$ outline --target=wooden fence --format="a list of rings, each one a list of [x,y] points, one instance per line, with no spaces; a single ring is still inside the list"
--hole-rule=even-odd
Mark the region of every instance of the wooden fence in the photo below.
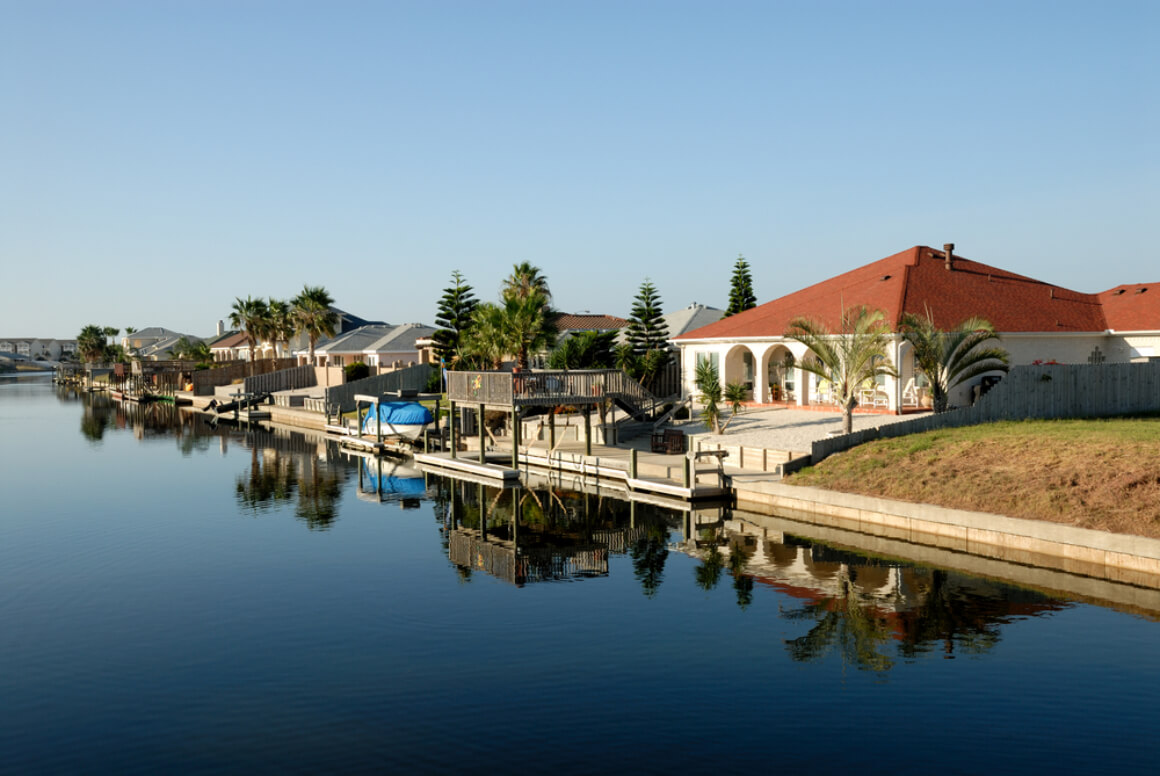
[[[288,368],[244,379],[244,391],[248,393],[271,393],[279,391],[313,387],[317,385],[315,367],[307,365]]]
[[[1045,365],[1013,367],[1007,376],[970,407],[935,414],[813,442],[810,459],[815,464],[829,456],[874,439],[895,437],[943,428],[959,427],[1003,420],[1050,419],[1116,416],[1160,411],[1160,362],[1086,365]]]
[[[348,412],[355,409],[355,394],[376,395],[397,391],[422,391],[427,384],[432,373],[437,367],[427,364],[420,364],[414,366],[327,388],[325,392],[325,406],[330,407],[338,404],[341,408],[341,412]],[[308,409],[312,405],[307,403]]]
[[[195,371],[192,376],[195,396],[204,396],[213,395],[215,386],[227,385],[250,376],[263,374],[293,367],[297,363],[295,358],[283,358],[279,359],[258,359],[252,365],[247,361],[234,361],[222,366]]]

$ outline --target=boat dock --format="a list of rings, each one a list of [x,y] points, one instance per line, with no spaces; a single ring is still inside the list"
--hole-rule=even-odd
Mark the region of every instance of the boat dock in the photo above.
[[[497,484],[517,481],[524,473],[597,481],[628,493],[646,494],[683,501],[727,498],[732,493],[719,450],[673,455],[646,452],[634,447],[615,447],[564,441],[551,450],[541,441],[519,449],[516,468],[512,466],[513,457],[510,451],[494,450],[481,456],[477,453],[415,453],[415,459],[426,471],[466,474],[489,479]]]

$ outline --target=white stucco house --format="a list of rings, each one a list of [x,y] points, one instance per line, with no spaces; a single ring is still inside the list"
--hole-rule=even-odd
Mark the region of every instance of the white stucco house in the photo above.
[[[755,402],[803,406],[828,404],[825,384],[796,366],[807,354],[806,347],[784,335],[792,319],[803,315],[839,331],[842,309],[862,305],[882,310],[894,332],[904,312],[922,315],[929,310],[937,327],[950,328],[970,317],[979,315],[993,323],[1014,365],[1049,362],[1068,363],[1128,362],[1160,358],[1160,282],[1121,285],[1099,293],[1077,292],[957,256],[951,243],[940,250],[920,245],[673,338],[680,349],[686,394],[696,392],[693,382],[697,361],[707,358],[716,364],[723,383],[740,381],[750,386]],[[925,382],[914,370],[913,355],[900,334],[894,334],[890,352],[901,376],[880,378],[879,384],[867,389],[861,408],[894,413],[921,407]],[[970,403],[973,387],[986,378],[976,378],[971,385],[961,386],[950,397],[954,406]]]

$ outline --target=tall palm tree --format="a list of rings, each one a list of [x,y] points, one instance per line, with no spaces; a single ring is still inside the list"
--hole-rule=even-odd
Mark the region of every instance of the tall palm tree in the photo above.
[[[546,279],[541,270],[528,262],[523,262],[513,266],[513,273],[504,281],[501,291],[501,296],[505,301],[513,297],[526,298],[535,293],[541,294],[544,298],[546,304],[550,303],[551,295]]]
[[[898,376],[889,359],[890,336],[883,312],[860,306],[843,310],[841,331],[833,334],[823,323],[800,317],[791,320],[786,336],[807,346],[813,354],[801,360],[798,365],[803,370],[814,374],[829,382],[843,414],[843,432],[852,433],[852,413],[858,402],[857,397],[864,383],[872,381],[880,375]]]
[[[309,339],[310,364],[315,364],[315,345],[322,336],[334,336],[339,324],[338,315],[331,308],[334,300],[324,287],[304,285],[303,290],[291,301],[295,331],[306,333]]]
[[[1008,372],[1009,357],[1007,351],[994,345],[984,346],[990,340],[998,341],[999,337],[991,323],[980,317],[971,317],[946,332],[935,327],[929,308],[923,316],[906,312],[899,323],[903,336],[914,348],[915,365],[926,377],[930,384],[933,408],[936,413],[948,410],[950,390],[965,381],[985,373],[995,371]]]
[[[514,349],[506,323],[504,308],[492,303],[483,303],[477,306],[472,316],[472,323],[461,349],[469,359],[476,361],[481,368],[496,370],[501,369],[505,356]]]
[[[77,349],[85,363],[93,363],[101,361],[107,352],[107,344],[104,328],[96,325],[86,325],[77,337]]]
[[[281,348],[284,342],[288,345],[289,339],[294,335],[294,322],[290,303],[270,297],[267,304],[268,312],[268,327],[270,336],[274,343],[276,358],[285,354],[287,348]]]
[[[557,336],[556,315],[550,308],[546,296],[536,290],[527,296],[513,296],[505,300],[502,306],[507,334],[507,341],[513,346],[519,369],[524,372],[530,367],[530,355],[553,347]]]
[[[261,298],[255,299],[247,296],[246,299],[236,298],[230,316],[230,323],[233,328],[242,330],[249,347],[251,372],[252,374],[257,344],[264,335],[267,327],[268,309],[265,301]]]

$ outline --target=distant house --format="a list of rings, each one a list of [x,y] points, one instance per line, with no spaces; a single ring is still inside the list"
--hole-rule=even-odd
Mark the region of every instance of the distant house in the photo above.
[[[718,321],[724,317],[726,311],[694,302],[685,308],[668,313],[662,317],[670,338],[673,338]]]
[[[435,331],[434,327],[416,323],[398,325],[382,324],[367,324],[353,329],[316,345],[315,354],[317,366],[346,366],[359,361],[373,367],[386,368],[408,366],[420,363],[431,363],[433,358],[430,340]],[[309,348],[294,352],[302,364],[309,362]]]
[[[120,343],[124,349],[131,353],[150,349],[162,341],[169,341],[174,342],[182,336],[188,336],[163,327],[156,326],[145,328],[123,336]]]
[[[557,319],[558,340],[583,332],[590,332],[617,331],[624,328],[627,324],[627,320],[616,316],[584,313],[576,314],[560,314]]]
[[[1013,364],[1124,362],[1160,358],[1160,283],[1124,285],[1096,294],[1080,293],[957,256],[949,244],[941,250],[918,246],[673,338],[680,348],[686,392],[692,392],[696,364],[704,358],[716,364],[723,382],[741,382],[749,386],[756,402],[770,402],[776,397],[800,405],[826,403],[828,387],[796,366],[808,355],[804,346],[784,336],[791,320],[799,316],[815,319],[837,332],[843,307],[865,305],[882,310],[895,333],[903,313],[925,314],[929,310],[937,326],[947,329],[974,315],[986,318],[996,327]],[[865,403],[889,412],[919,405],[925,383],[916,371],[910,347],[897,332],[892,336],[891,355],[901,377],[883,379],[869,390]],[[952,404],[966,404],[982,378],[976,378],[972,385],[963,386],[951,396]]]
[[[63,340],[51,338],[19,337],[5,337],[0,340],[0,353],[5,353],[20,359],[37,360],[50,360],[55,361],[76,352],[77,346],[75,338]]]

